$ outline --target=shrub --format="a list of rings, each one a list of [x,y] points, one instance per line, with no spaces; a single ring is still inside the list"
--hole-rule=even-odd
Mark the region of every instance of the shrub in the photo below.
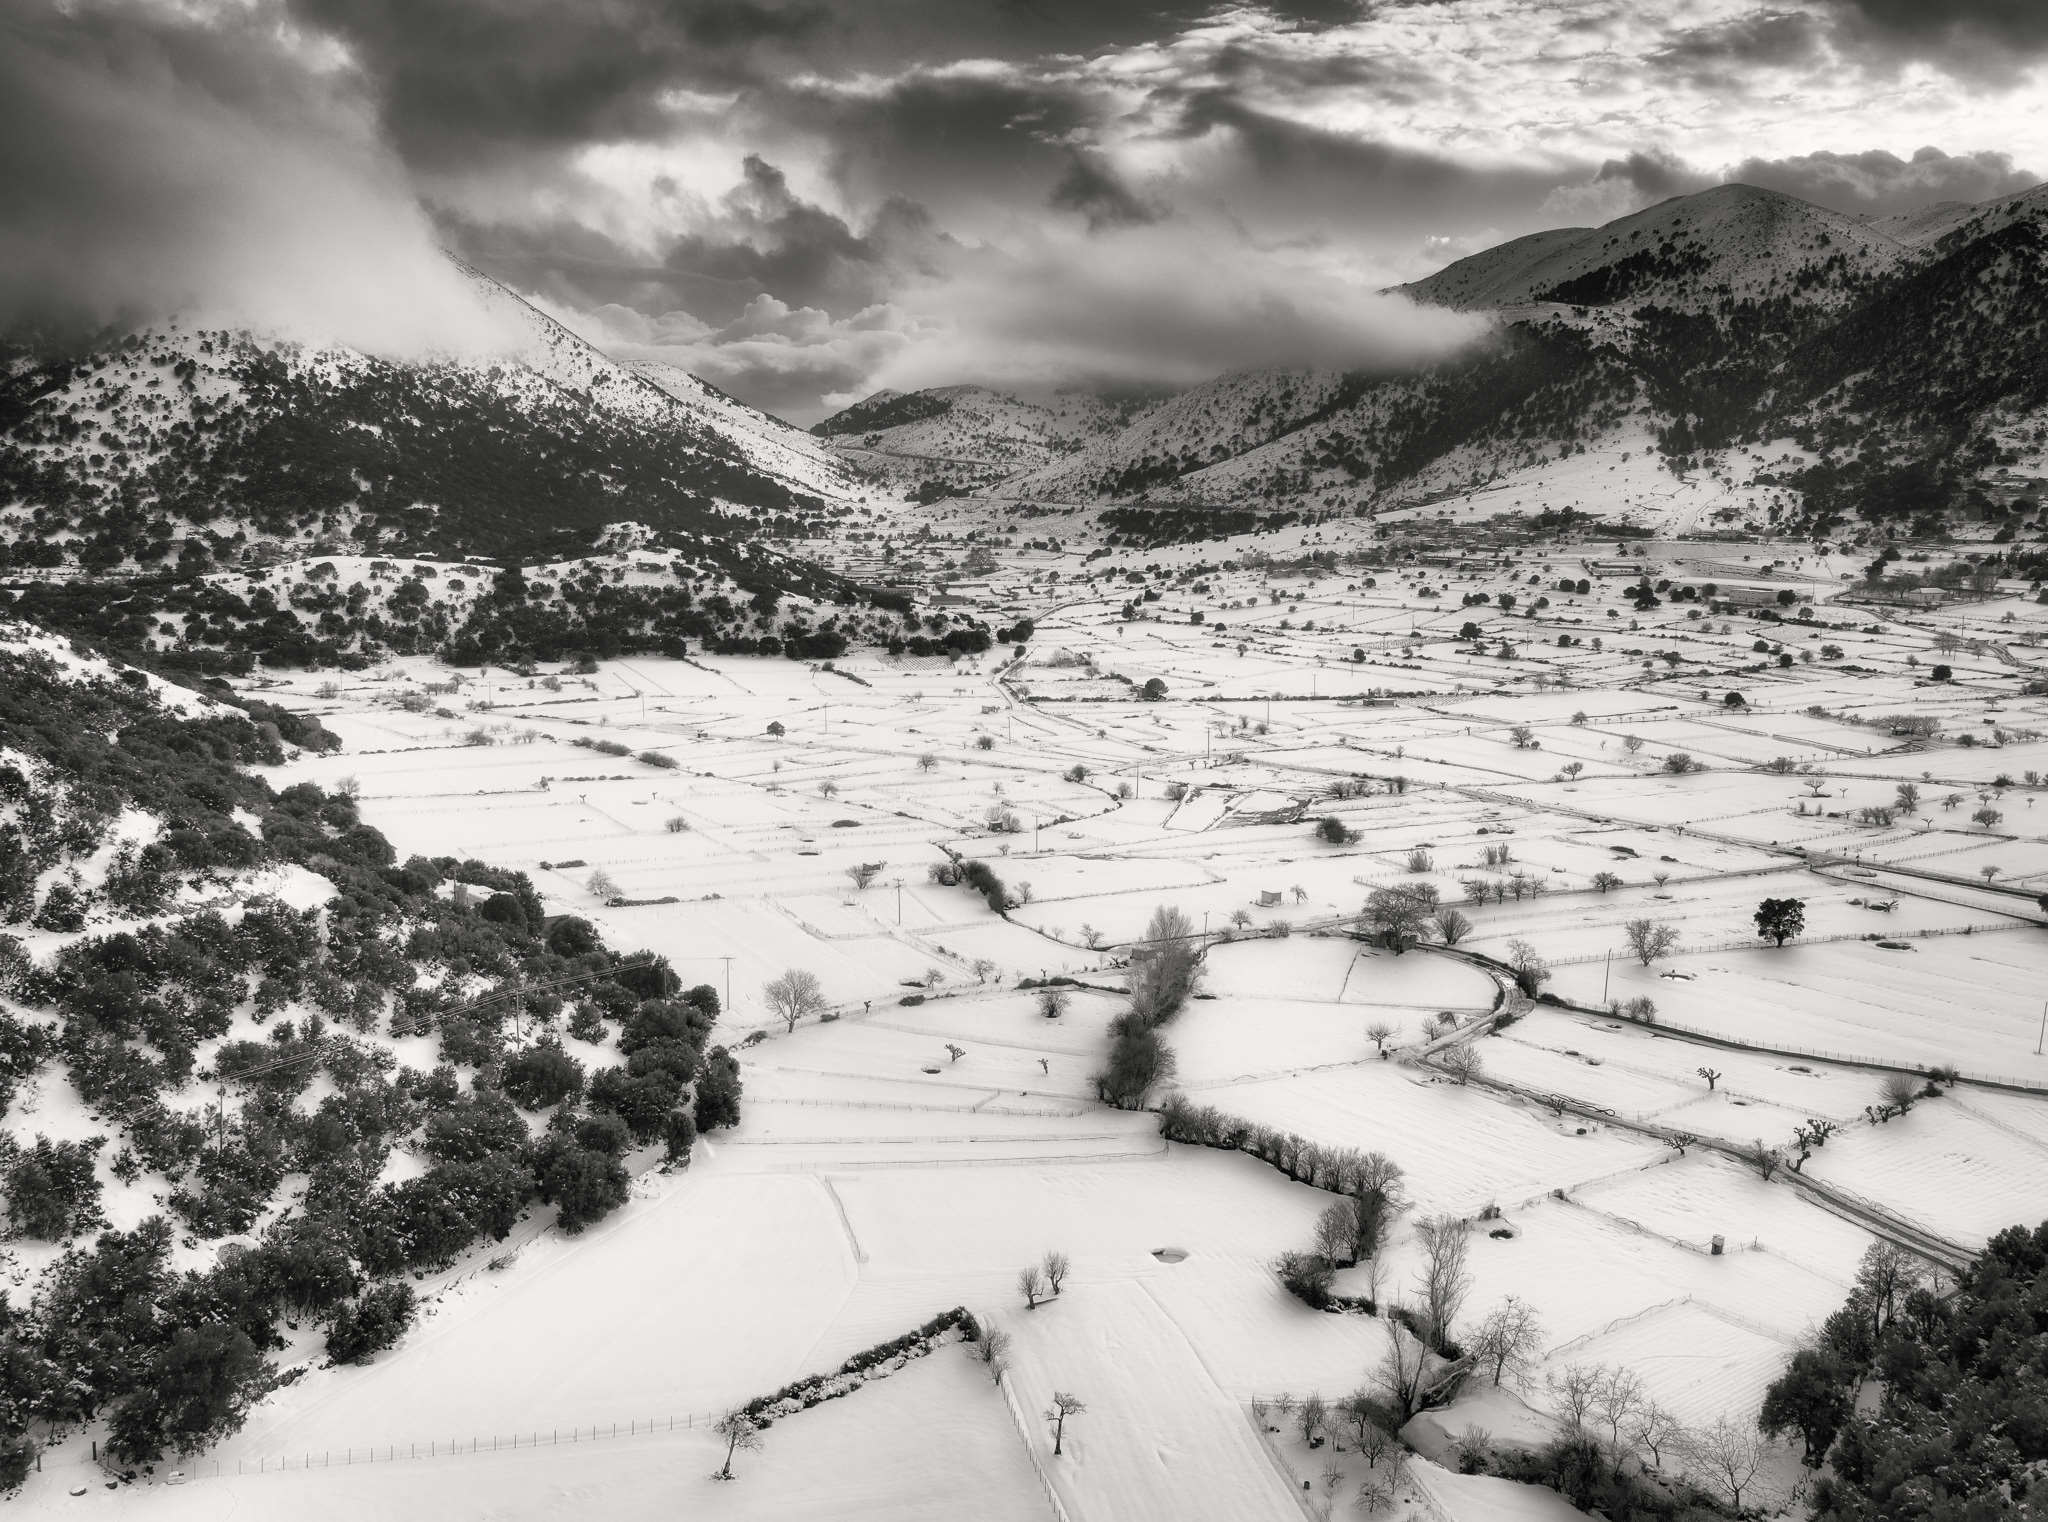
[[[550,1037],[505,1059],[500,1082],[503,1090],[526,1109],[540,1109],[571,1100],[582,1093],[586,1078],[584,1066]]]
[[[659,751],[649,750],[640,753],[636,758],[644,764],[661,769],[676,769],[679,765],[677,759],[671,755]]]
[[[328,1355],[338,1364],[364,1364],[376,1354],[396,1345],[410,1327],[416,1311],[416,1296],[411,1286],[401,1280],[372,1286],[355,1303],[341,1307],[326,1337]]]

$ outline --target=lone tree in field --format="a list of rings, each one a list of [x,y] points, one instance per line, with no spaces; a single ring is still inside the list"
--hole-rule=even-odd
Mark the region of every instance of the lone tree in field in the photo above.
[[[1056,1391],[1053,1395],[1051,1408],[1045,1413],[1045,1419],[1055,1425],[1055,1457],[1062,1453],[1064,1421],[1069,1417],[1087,1413],[1087,1408],[1084,1402],[1069,1393]]]
[[[1046,987],[1037,992],[1037,1008],[1041,1016],[1047,1019],[1056,1019],[1063,1015],[1069,1006],[1070,998],[1065,990],[1057,987]]]
[[[1398,954],[1428,939],[1439,904],[1437,889],[1428,885],[1419,884],[1375,889],[1369,897],[1362,916],[1362,927],[1382,945]]]
[[[1773,940],[1775,945],[1782,947],[1786,941],[1804,933],[1804,902],[1798,899],[1784,898],[1766,898],[1760,902],[1754,916],[1758,937]]]
[[[869,887],[879,873],[886,865],[885,861],[875,863],[861,863],[848,866],[845,870],[857,890],[864,890]]]
[[[736,1451],[757,1452],[764,1446],[757,1421],[741,1410],[733,1409],[726,1412],[714,1426],[714,1433],[728,1443],[723,1466],[715,1477],[724,1480],[733,1480],[732,1461]]]
[[[1034,1309],[1039,1300],[1047,1297],[1047,1290],[1042,1268],[1036,1263],[1019,1270],[1016,1287],[1026,1300],[1028,1310]]]
[[[1617,874],[1607,871],[1600,871],[1592,875],[1591,886],[1598,892],[1604,894],[1624,886],[1623,879]]]
[[[1646,918],[1639,918],[1627,922],[1624,927],[1625,938],[1630,949],[1645,967],[1669,953],[1679,941],[1679,932],[1675,927]]]
[[[621,896],[621,890],[616,882],[606,870],[599,868],[591,873],[586,885],[588,891],[595,897],[607,902]]]
[[[1398,1024],[1381,1019],[1370,1023],[1365,1030],[1366,1037],[1374,1042],[1377,1053],[1384,1056],[1386,1042],[1399,1034],[1400,1028]]]
[[[821,985],[816,975],[806,970],[792,969],[764,985],[763,994],[772,1012],[785,1021],[786,1032],[793,1032],[795,1025],[805,1018],[819,1015],[826,1008]]]
[[[1709,1083],[1710,1093],[1715,1091],[1718,1079],[1722,1075],[1720,1071],[1704,1066],[1696,1068],[1696,1073]]]
[[[1470,919],[1455,907],[1444,906],[1437,909],[1431,919],[1437,934],[1445,946],[1453,946],[1470,934],[1473,927]]]
[[[1044,1278],[1052,1296],[1058,1296],[1061,1292],[1063,1282],[1070,1269],[1070,1261],[1067,1254],[1058,1250],[1049,1250],[1044,1256],[1042,1264]]]

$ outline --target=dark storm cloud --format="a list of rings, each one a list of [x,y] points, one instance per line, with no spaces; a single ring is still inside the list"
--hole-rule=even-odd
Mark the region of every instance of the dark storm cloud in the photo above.
[[[1540,168],[1512,165],[1482,165],[1292,121],[1251,106],[1234,90],[1210,89],[1193,92],[1179,104],[1174,132],[1186,139],[1208,138],[1219,142],[1225,160],[1212,174],[1210,188],[1237,205],[1275,215],[1311,215],[1341,224],[1363,220],[1418,227],[1447,216],[1495,219],[1529,215],[1560,182],[1595,172],[1593,165]]]
[[[1749,68],[1805,62],[1816,56],[1826,31],[1810,12],[1792,10],[1765,10],[1710,26],[1683,30],[1649,56],[1654,65],[1707,76],[1733,68]]]
[[[1047,202],[1056,209],[1076,212],[1084,216],[1091,231],[1148,224],[1162,219],[1163,210],[1139,197],[1108,162],[1098,155],[1078,148],[1071,150],[1067,171],[1053,188]]]
[[[1939,201],[1978,201],[2015,193],[2037,183],[2037,175],[2016,166],[2010,154],[1986,151],[1954,155],[1927,146],[1905,160],[1883,149],[1850,154],[1822,152],[1773,160],[1749,159],[1730,170],[1729,179],[1787,193],[1845,213],[1882,215],[1915,209]]]
[[[2048,50],[2048,7],[2039,0],[1839,0],[1844,14],[1873,33],[1917,44],[1985,44],[2036,51]]]
[[[380,103],[385,128],[408,161],[424,169],[443,170],[577,148],[591,142],[650,138],[671,123],[664,97],[676,89],[723,90],[760,84],[823,32],[828,14],[815,0],[433,0],[292,0],[299,17],[344,41]]]
[[[0,326],[23,321],[45,326],[151,319],[180,310],[301,336],[336,337],[383,350],[482,341],[487,323],[434,242],[410,189],[377,140],[372,121],[340,80],[306,66],[260,2],[205,17],[119,0],[58,4],[26,0],[0,11]]]

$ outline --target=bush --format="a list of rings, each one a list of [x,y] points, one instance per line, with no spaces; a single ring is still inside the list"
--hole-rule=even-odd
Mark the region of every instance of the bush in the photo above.
[[[354,1304],[342,1306],[327,1335],[327,1352],[336,1364],[365,1364],[377,1353],[396,1345],[413,1322],[417,1301],[412,1287],[401,1280],[370,1287]]]
[[[1287,1291],[1314,1309],[1324,1309],[1330,1302],[1330,1292],[1335,1270],[1329,1260],[1317,1254],[1288,1251],[1283,1253],[1273,1267]]]
[[[648,750],[640,753],[636,758],[644,764],[661,769],[677,769],[680,763],[673,756],[659,751]]]
[[[586,1075],[582,1064],[563,1050],[559,1043],[551,1038],[545,1038],[534,1045],[507,1058],[503,1065],[500,1087],[518,1103],[528,1109],[541,1109],[573,1099],[582,1093]]]
[[[559,1223],[567,1234],[576,1235],[627,1201],[631,1179],[618,1157],[552,1137],[536,1160],[535,1174],[542,1200],[559,1206]]]

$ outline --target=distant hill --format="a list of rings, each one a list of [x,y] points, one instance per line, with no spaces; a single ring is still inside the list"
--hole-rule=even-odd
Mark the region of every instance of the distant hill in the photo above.
[[[1645,528],[1826,529],[1846,521],[1932,528],[1960,514],[1999,525],[2027,508],[2026,483],[2048,475],[2048,392],[2040,359],[2048,299],[2048,186],[1976,205],[1944,203],[1884,219],[1857,220],[1757,186],[1727,185],[1662,202],[1599,227],[1550,229],[1470,256],[1398,291],[1413,301],[1496,316],[1490,334],[1441,362],[1392,378],[1305,370],[1236,372],[1113,417],[1082,413],[1072,427],[1017,399],[971,387],[872,398],[820,427],[843,457],[907,496],[930,475],[988,496],[1143,509],[1150,533],[1171,533],[1172,513],[1186,513],[1190,533],[1320,513],[1392,512],[1487,491],[1509,509],[1600,508]]]

